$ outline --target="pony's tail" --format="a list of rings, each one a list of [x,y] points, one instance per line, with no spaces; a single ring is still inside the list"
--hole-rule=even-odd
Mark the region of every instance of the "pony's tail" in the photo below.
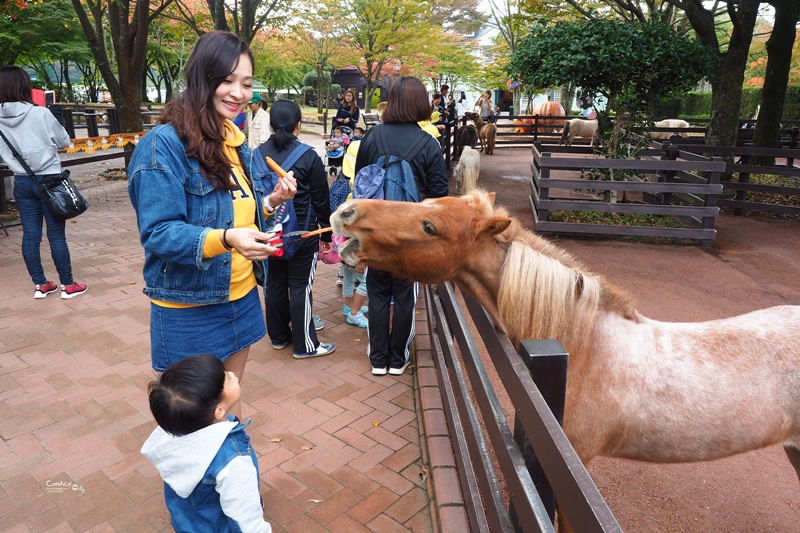
[[[565,144],[567,139],[568,139],[570,126],[570,121],[566,121],[568,122],[565,122],[562,134],[558,144],[559,145]]]
[[[495,125],[491,124],[492,127],[487,130],[487,143],[488,147],[486,151],[488,155],[492,155],[495,146],[497,129]]]

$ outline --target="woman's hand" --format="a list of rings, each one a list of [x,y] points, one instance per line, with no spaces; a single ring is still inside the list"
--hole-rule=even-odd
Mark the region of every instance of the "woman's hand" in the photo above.
[[[226,237],[228,244],[238,251],[242,256],[251,261],[260,261],[277,252],[278,248],[267,243],[275,239],[275,232],[264,233],[252,228],[232,228],[227,230]]]
[[[350,118],[345,118],[343,122],[347,124],[348,123],[350,123]]]
[[[274,189],[268,198],[269,205],[274,208],[286,201],[293,199],[297,191],[297,182],[293,175],[293,171],[289,171],[285,177],[280,177]]]
[[[331,253],[333,248],[331,242],[320,241],[321,243],[321,251],[325,254]]]

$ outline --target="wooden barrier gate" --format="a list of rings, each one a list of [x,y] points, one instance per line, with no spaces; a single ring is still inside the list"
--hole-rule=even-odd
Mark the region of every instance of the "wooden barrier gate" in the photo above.
[[[433,355],[443,399],[471,531],[480,532],[499,531],[554,532],[555,498],[576,532],[618,532],[620,527],[559,425],[563,412],[567,365],[567,354],[556,341],[522,341],[518,354],[506,336],[495,329],[491,320],[477,301],[467,294],[464,298],[469,314],[517,415],[512,429],[509,425],[467,322],[467,318],[459,307],[452,284],[446,283],[425,288]],[[507,492],[501,489],[501,478],[506,485]]]

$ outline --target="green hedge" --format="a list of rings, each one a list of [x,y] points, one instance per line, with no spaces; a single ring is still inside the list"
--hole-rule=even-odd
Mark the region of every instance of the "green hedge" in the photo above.
[[[710,118],[712,93],[708,92],[694,92],[694,91],[680,97],[662,102],[656,108],[656,116],[663,117],[701,117]],[[739,115],[740,118],[748,118],[754,113],[761,102],[761,88],[744,87]],[[785,99],[783,115],[785,119],[800,119],[800,85],[788,85]]]

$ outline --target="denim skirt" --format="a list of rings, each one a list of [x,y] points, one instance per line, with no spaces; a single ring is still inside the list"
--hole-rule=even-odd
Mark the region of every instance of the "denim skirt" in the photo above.
[[[266,335],[265,318],[256,287],[243,298],[231,302],[187,308],[167,308],[151,303],[151,316],[150,323],[152,368],[157,371],[163,371],[170,365],[189,356],[201,354],[210,354],[224,361],[232,355],[253,344]]]

